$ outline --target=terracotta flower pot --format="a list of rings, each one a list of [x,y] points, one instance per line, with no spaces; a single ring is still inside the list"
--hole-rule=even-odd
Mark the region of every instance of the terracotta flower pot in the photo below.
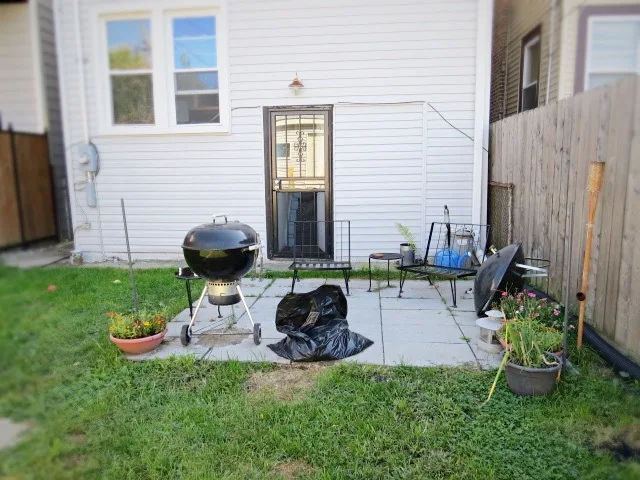
[[[113,337],[110,333],[110,339],[122,352],[130,354],[140,354],[149,352],[158,347],[163,340],[168,331],[166,328],[163,332],[147,337],[135,339],[120,339]]]

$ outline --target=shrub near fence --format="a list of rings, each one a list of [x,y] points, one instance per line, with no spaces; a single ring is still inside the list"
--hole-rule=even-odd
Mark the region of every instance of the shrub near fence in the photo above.
[[[586,188],[589,165],[592,160],[605,161],[605,176],[595,223],[587,308],[587,321],[635,360],[640,359],[640,77],[634,77],[609,86],[588,92],[496,122],[491,127],[489,181],[513,185],[511,228],[513,241],[521,242],[526,256],[551,259],[550,293],[557,298],[564,298],[564,288],[569,288],[570,298],[574,299],[580,285],[585,245],[588,198]],[[568,257],[568,239],[571,228],[573,232],[572,257]],[[573,225],[568,225],[568,214],[573,204],[575,209]]]

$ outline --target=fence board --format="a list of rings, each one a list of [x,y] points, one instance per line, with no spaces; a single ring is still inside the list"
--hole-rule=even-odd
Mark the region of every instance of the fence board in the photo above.
[[[628,173],[633,121],[634,104],[628,100],[635,98],[635,82],[624,82],[619,88],[612,90],[610,100],[611,108],[609,129],[604,136],[617,140],[613,142],[608,142],[606,154],[599,150],[599,157],[606,161],[604,184],[601,195],[603,199],[612,199],[601,204],[600,215],[602,222],[599,230],[600,234],[599,255],[603,256],[598,261],[599,274],[595,277],[595,304],[593,314],[594,326],[611,338],[615,338],[615,322],[604,322],[607,315],[615,318],[617,310],[616,297],[620,272],[622,232],[624,223],[624,207],[626,195],[626,181]]]
[[[0,221],[0,247],[18,244],[21,238],[20,231],[20,222],[14,175],[14,168],[12,158],[12,152],[11,139],[8,132],[0,132],[0,212],[2,212],[2,221]]]
[[[14,246],[34,241],[55,237],[57,232],[53,187],[47,136],[9,131],[0,132],[0,204],[4,216],[0,228],[0,248]]]
[[[640,231],[640,220],[637,207],[640,203],[640,194],[638,187],[640,180],[640,137],[637,132],[640,125],[640,97],[638,93],[638,87],[636,83],[635,109],[633,122],[634,132],[631,141],[630,154],[631,162],[628,169],[625,202],[625,206],[621,253],[621,262],[619,276],[619,292],[617,300],[617,308],[614,341],[624,346],[632,339],[635,343],[635,349],[639,349],[640,339],[639,316],[637,312],[639,301],[637,291],[637,287],[640,277],[638,270],[640,263],[640,242],[638,238]],[[635,352],[634,345],[628,345]]]
[[[564,289],[568,287],[572,300],[580,287],[585,245],[587,206],[586,185],[590,161],[606,161],[605,180],[600,197],[594,229],[590,283],[587,298],[587,320],[597,329],[635,359],[640,359],[640,316],[635,314],[640,308],[640,218],[636,210],[640,202],[640,110],[640,90],[638,78],[624,80],[616,85],[592,91],[494,123],[491,128],[492,142],[490,181],[514,184],[512,222],[513,240],[522,242],[525,255],[547,258],[551,261],[550,293],[560,299],[564,298]],[[569,234],[573,229],[572,254],[569,259]],[[569,226],[568,215],[573,205],[574,223]]]
[[[19,133],[15,133],[17,163],[20,182],[24,224],[24,240],[27,242],[52,236],[56,234],[55,214],[47,140],[46,136],[38,136]]]

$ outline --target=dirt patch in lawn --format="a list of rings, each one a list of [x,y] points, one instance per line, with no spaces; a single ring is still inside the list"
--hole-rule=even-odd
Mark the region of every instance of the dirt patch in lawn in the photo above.
[[[292,460],[292,461],[281,463],[272,468],[272,473],[286,480],[293,480],[309,476],[313,473],[313,469],[310,464],[302,460]]]
[[[633,460],[640,461],[640,423],[629,426],[620,431],[610,433],[610,438],[598,444],[598,448],[609,451],[617,461]]]
[[[201,334],[196,333],[194,337],[198,339],[197,344],[202,346],[211,347],[219,347],[240,344],[243,340],[247,339],[252,332],[238,329],[228,329],[220,334],[214,334],[210,332],[204,332]]]
[[[304,397],[308,391],[314,387],[318,376],[326,367],[326,365],[320,364],[310,364],[308,365],[294,365],[280,366],[271,371],[257,371],[250,376],[245,385],[247,391],[254,396],[268,396],[283,400],[298,400]]]

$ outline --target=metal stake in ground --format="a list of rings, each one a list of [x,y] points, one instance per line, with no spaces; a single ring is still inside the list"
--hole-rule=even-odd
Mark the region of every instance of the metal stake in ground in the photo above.
[[[130,247],[127,224],[124,201],[121,197],[121,205],[123,220],[127,251],[128,257],[128,261],[129,271],[132,289],[133,303],[134,310],[137,315],[139,309],[137,292],[133,270],[132,263]]]

